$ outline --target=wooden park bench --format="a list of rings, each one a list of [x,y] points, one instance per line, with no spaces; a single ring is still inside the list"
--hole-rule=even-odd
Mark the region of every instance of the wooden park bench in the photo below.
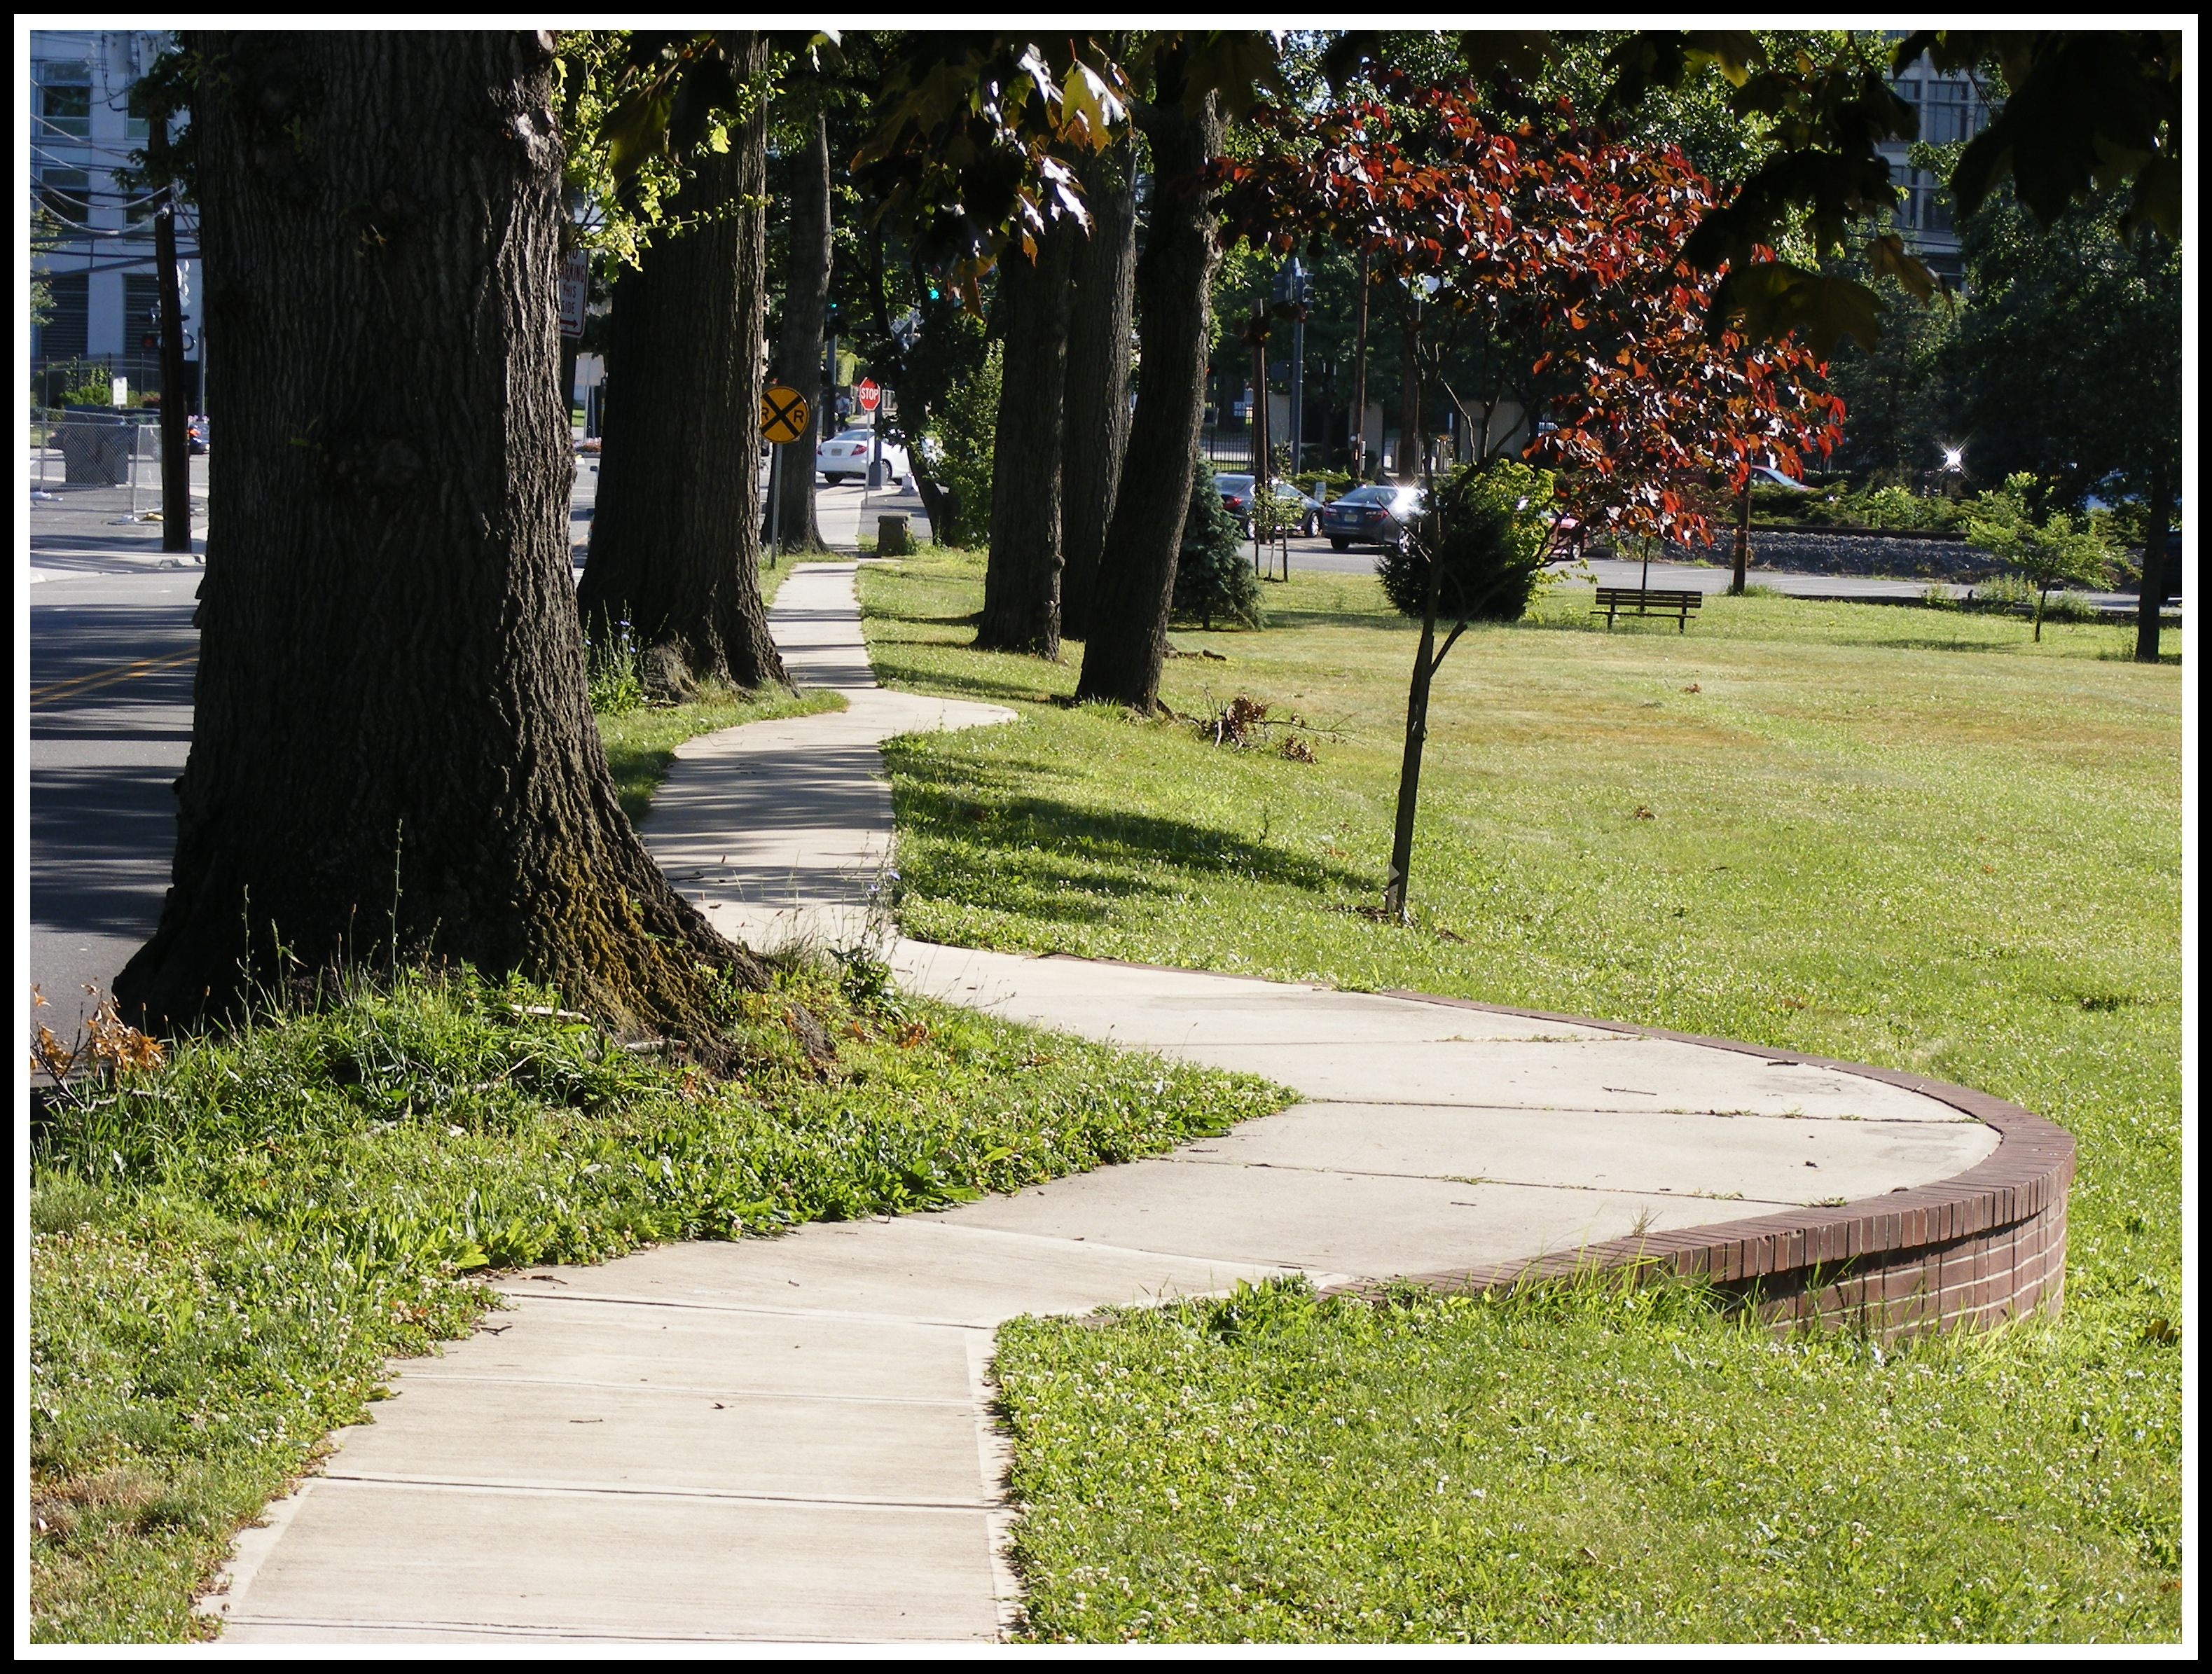
[[[1704,595],[1695,590],[1669,590],[1601,586],[1596,589],[1595,603],[1591,614],[1606,613],[1609,630],[1617,614],[1675,616],[1678,621],[1678,634],[1686,630],[1687,616],[1699,609]]]

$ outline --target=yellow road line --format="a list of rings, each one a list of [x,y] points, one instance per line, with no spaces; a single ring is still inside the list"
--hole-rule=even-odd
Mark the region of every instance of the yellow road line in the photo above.
[[[173,668],[197,659],[197,648],[163,658],[143,659],[120,667],[100,670],[33,689],[29,695],[33,707],[64,701],[108,684]]]

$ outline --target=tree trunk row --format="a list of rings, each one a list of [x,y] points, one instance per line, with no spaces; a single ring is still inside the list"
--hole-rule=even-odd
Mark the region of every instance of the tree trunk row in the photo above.
[[[1087,161],[1080,173],[1095,226],[1078,246],[1073,265],[1064,418],[1061,632],[1066,638],[1088,640],[1091,597],[1116,496],[1132,421],[1130,393],[1136,221],[1134,143],[1126,141]]]
[[[748,688],[789,682],[767,628],[759,588],[758,422],[765,303],[765,109],[757,107],[721,153],[702,152],[671,209],[673,216],[705,219],[682,236],[656,236],[636,269],[625,270],[616,284],[608,361],[622,387],[604,422],[599,480],[589,555],[576,603],[595,641],[629,626],[649,688],[666,696],[684,697],[703,679]],[[766,69],[766,39],[750,34],[736,68],[750,79]]]
[[[1058,222],[1037,240],[1034,261],[1010,250],[1000,264],[997,304],[1004,343],[1003,374],[994,443],[985,596],[975,644],[981,649],[1031,653],[1057,661],[1060,638],[1060,583],[1062,567],[1062,458],[1073,257],[1079,234],[1066,222]]]
[[[1199,180],[1203,166],[1219,151],[1224,126],[1212,92],[1189,107],[1182,96],[1190,46],[1182,43],[1162,53],[1145,131],[1152,153],[1154,186],[1145,250],[1135,268],[1135,284],[1143,348],[1133,419],[1093,591],[1091,626],[1077,696],[1116,702],[1149,712],[1156,706],[1177,558],[1202,419],[1212,282],[1220,258],[1212,208]]]
[[[116,980],[125,1012],[165,1029],[222,1013],[298,967],[380,956],[447,956],[490,973],[524,970],[617,1023],[708,1031],[700,966],[764,984],[760,967],[716,934],[660,874],[621,814],[589,705],[567,535],[573,455],[556,386],[562,179],[550,37],[535,31],[443,33],[380,30],[193,35],[204,70],[195,107],[209,314],[227,349],[228,387],[255,392],[230,409],[210,464],[213,497],[233,511],[212,527],[203,585],[192,747],[179,785],[177,852],[157,931]],[[717,332],[722,399],[745,393],[758,316],[735,304]],[[706,414],[692,413],[686,464],[727,464]],[[651,412],[652,391],[635,385],[615,411]]]
[[[830,159],[826,117],[817,112],[811,123],[805,153],[793,173],[788,218],[789,245],[783,309],[776,359],[776,381],[798,390],[809,403],[809,425],[804,435],[787,445],[778,482],[780,540],[786,551],[816,552],[828,550],[817,521],[814,461],[824,427],[825,382],[821,374],[828,294],[833,254]]]

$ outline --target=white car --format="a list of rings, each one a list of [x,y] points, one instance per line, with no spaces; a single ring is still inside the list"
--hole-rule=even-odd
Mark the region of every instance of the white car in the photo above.
[[[830,484],[839,484],[849,477],[866,480],[876,444],[875,434],[868,428],[853,428],[823,439],[817,447],[816,469]],[[882,447],[886,481],[904,487],[910,472],[906,452],[896,444],[886,440]]]

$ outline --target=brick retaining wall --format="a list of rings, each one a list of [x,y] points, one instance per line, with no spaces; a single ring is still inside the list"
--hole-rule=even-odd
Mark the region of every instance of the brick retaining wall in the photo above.
[[[1768,1061],[1838,1070],[1923,1094],[1966,1113],[1999,1132],[1998,1147],[1978,1164],[1948,1180],[1834,1207],[1798,1209],[1741,1221],[1655,1233],[1480,1270],[1414,1276],[1414,1282],[1453,1293],[1475,1293],[1584,1271],[1649,1266],[1656,1272],[1707,1277],[1782,1328],[1811,1321],[1864,1329],[1882,1342],[1935,1329],[1990,1326],[2037,1313],[2055,1317],[2063,1305],[2068,1196],[2075,1168],[2075,1139],[2065,1130],[2024,1108],[1975,1090],[1902,1072],[1662,1029],[1627,1028],[1638,1035],[1755,1054]],[[1618,1022],[1389,990],[1401,999],[1619,1030]]]

